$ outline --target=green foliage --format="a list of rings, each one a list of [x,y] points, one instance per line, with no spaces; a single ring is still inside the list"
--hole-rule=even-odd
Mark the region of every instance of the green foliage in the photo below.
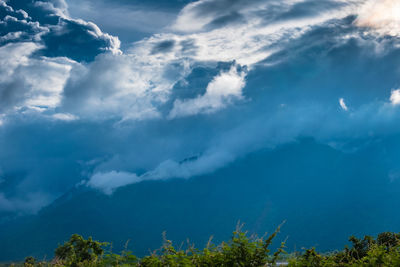
[[[172,267],[185,266],[228,266],[226,267],[237,266],[249,267],[256,266],[273,266],[279,258],[284,253],[284,241],[281,245],[272,255],[269,247],[279,231],[280,227],[271,235],[266,238],[250,237],[238,227],[228,242],[224,242],[219,245],[214,245],[210,240],[207,246],[202,250],[197,249],[188,242],[186,249],[176,248],[171,240],[167,239],[165,233],[163,246],[150,255],[140,259],[135,256],[130,252],[126,250],[119,255],[111,252],[105,252],[104,247],[108,244],[95,241],[90,238],[86,240],[81,236],[74,234],[69,241],[56,249],[55,254],[55,260],[53,260],[52,265],[76,267],[85,266],[132,266],[155,267],[168,266]]]
[[[293,258],[289,260],[289,267],[300,267],[307,266],[311,267],[328,266],[336,266],[340,267],[353,266],[377,267],[384,266],[400,266],[400,234],[398,234],[387,232],[385,232],[378,235],[376,239],[370,236],[365,236],[362,240],[352,236],[348,239],[352,244],[352,248],[346,247],[341,251],[325,255],[316,252],[314,248],[306,250],[302,255]]]
[[[83,266],[89,265],[96,264],[104,253],[103,247],[107,245],[107,243],[101,243],[97,241],[93,241],[90,236],[86,241],[81,235],[75,234],[71,236],[69,241],[58,247],[55,251],[55,261],[65,266],[75,267],[85,265]]]
[[[249,237],[246,232],[241,231],[241,227],[234,232],[230,241],[221,243],[220,245],[215,245],[210,242],[203,250],[199,250],[189,245],[188,249],[184,250],[176,250],[171,241],[164,238],[164,244],[159,253],[155,253],[142,259],[138,266],[226,266],[263,266],[274,265],[282,253],[284,253],[284,241],[276,252],[271,255],[269,248],[273,240],[279,231],[280,227],[271,235],[267,238]]]
[[[35,266],[36,260],[34,257],[30,256],[31,257],[26,257],[24,263],[24,267],[31,267]]]
[[[301,254],[282,257],[286,254],[284,250],[286,242],[282,242],[280,247],[272,253],[270,249],[273,240],[279,232],[280,227],[273,233],[265,238],[261,238],[254,236],[248,236],[247,232],[242,231],[241,226],[234,231],[231,239],[218,245],[213,244],[210,240],[204,249],[198,249],[188,242],[185,249],[175,247],[172,241],[168,240],[164,232],[164,241],[162,247],[150,255],[140,259],[127,250],[127,244],[122,254],[117,254],[104,250],[108,243],[101,243],[90,238],[86,239],[76,234],[71,236],[70,240],[57,248],[55,252],[55,259],[51,262],[38,262],[32,257],[26,257],[24,267],[44,266],[53,267],[57,266],[62,267],[106,267],[110,266],[157,267],[167,266],[172,267],[188,267],[192,266],[203,267],[243,267],[276,266],[279,260],[290,267],[351,267],[362,266],[369,267],[400,266],[400,234],[386,232],[379,234],[376,239],[368,235],[360,239],[353,236],[349,238],[351,246],[346,246],[342,251],[326,254],[318,253],[315,248],[307,249]]]

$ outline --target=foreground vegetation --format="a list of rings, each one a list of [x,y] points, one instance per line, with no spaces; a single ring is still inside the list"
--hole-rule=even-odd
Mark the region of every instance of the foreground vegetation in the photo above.
[[[270,248],[273,240],[279,232],[280,227],[272,234],[263,238],[248,235],[239,228],[233,234],[231,240],[215,245],[210,241],[204,249],[200,250],[188,243],[185,249],[175,247],[171,241],[164,236],[164,243],[161,248],[150,255],[140,259],[128,251],[124,251],[120,254],[116,254],[109,251],[109,244],[95,241],[91,238],[85,240],[82,236],[75,234],[65,243],[55,250],[55,258],[50,262],[39,262],[31,256],[25,259],[24,267],[47,266],[51,267],[62,266],[71,267],[90,266],[172,266],[244,266],[271,266],[284,265],[297,267],[306,266],[400,266],[400,234],[387,232],[379,234],[377,238],[369,236],[359,239],[353,236],[349,239],[351,246],[347,246],[341,251],[325,254],[318,253],[314,248],[308,249],[301,253],[288,255],[285,251],[285,242],[281,243],[280,247],[272,252]]]

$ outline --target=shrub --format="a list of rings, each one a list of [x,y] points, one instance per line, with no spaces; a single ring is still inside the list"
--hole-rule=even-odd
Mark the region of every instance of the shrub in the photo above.
[[[282,242],[280,247],[272,253],[270,249],[273,240],[279,232],[280,227],[272,234],[264,238],[249,235],[238,227],[229,241],[216,245],[209,241],[206,247],[201,250],[188,243],[185,249],[176,248],[171,240],[166,239],[165,232],[163,246],[150,255],[140,259],[126,249],[120,254],[105,251],[106,243],[95,241],[91,238],[85,239],[79,235],[72,235],[69,241],[58,247],[55,252],[55,259],[50,263],[38,263],[32,256],[25,259],[24,267],[42,266],[95,267],[122,266],[145,267],[161,267],[165,266],[174,267],[188,267],[192,266],[203,267],[231,267],[240,266],[244,267],[275,266],[285,253],[285,242]],[[349,240],[352,246],[346,246],[343,250],[327,254],[317,252],[315,248],[307,249],[301,254],[286,256],[288,267],[342,267],[369,266],[373,267],[394,266],[400,266],[400,234],[385,232],[374,238],[370,236],[365,236],[361,239],[351,236]]]
[[[363,240],[352,236],[348,239],[352,244],[351,248],[345,247],[343,251],[341,251],[329,254],[321,254],[316,252],[314,248],[306,250],[302,255],[293,258],[289,260],[289,265],[294,267],[303,266],[317,267],[322,266],[336,266],[340,267],[353,266],[368,266],[372,267],[389,266],[400,266],[400,234],[385,232],[378,235],[376,239],[370,236],[364,236]]]
[[[55,251],[56,262],[60,261],[63,265],[67,266],[76,267],[80,265],[94,264],[98,262],[104,252],[104,248],[108,243],[102,243],[97,241],[93,241],[91,237],[86,240],[81,236],[77,234],[73,234],[70,239],[62,245],[58,247]]]
[[[109,252],[105,254],[104,247],[108,244],[94,241],[90,237],[87,241],[80,235],[72,235],[69,241],[58,247],[55,252],[55,259],[52,265],[57,265],[74,267],[83,266],[132,266],[155,267],[168,266],[172,267],[185,266],[225,266],[229,267],[234,266],[265,266],[274,265],[282,253],[284,253],[284,246],[285,242],[282,242],[280,247],[271,255],[269,247],[279,231],[280,227],[272,234],[266,238],[259,238],[255,236],[250,237],[238,227],[228,242],[223,242],[219,245],[215,245],[210,242],[203,250],[196,249],[193,245],[189,244],[186,249],[177,249],[173,244],[173,242],[167,239],[165,233],[163,246],[158,250],[154,251],[151,255],[139,259],[130,252],[125,250],[121,255]]]

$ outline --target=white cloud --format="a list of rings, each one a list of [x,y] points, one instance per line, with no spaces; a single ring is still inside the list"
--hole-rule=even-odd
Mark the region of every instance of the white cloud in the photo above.
[[[6,42],[20,39],[21,37],[24,33],[20,31],[16,32],[11,32],[5,35],[0,37],[0,42]]]
[[[189,32],[198,31],[202,29],[205,25],[212,21],[213,17],[209,15],[205,14],[202,16],[198,17],[196,8],[201,5],[206,1],[196,1],[185,6],[181,11],[179,15],[176,20],[172,26],[172,29],[183,32]]]
[[[378,33],[383,35],[400,36],[400,2],[397,0],[368,0],[365,4],[360,10],[358,17],[356,21],[356,25],[363,27],[369,27],[374,29]]]
[[[109,172],[103,172],[95,173],[90,179],[87,183],[87,185],[93,188],[98,189],[109,195],[113,193],[114,190],[120,187],[130,184],[136,183],[143,180],[135,174],[130,173],[126,172],[111,171]]]
[[[73,121],[78,119],[79,118],[71,114],[67,113],[55,113],[57,114],[53,114],[52,117],[53,118],[57,120],[66,121]]]
[[[25,84],[30,90],[27,95],[27,99],[24,104],[26,107],[37,107],[54,108],[58,106],[60,102],[62,93],[72,67],[70,61],[62,59],[43,58],[38,60],[30,60],[29,64],[21,68],[20,72],[17,74],[25,78]]]
[[[68,6],[65,0],[56,0],[51,2],[47,1],[38,1],[34,2],[34,6],[39,7],[45,10],[50,11],[58,16],[63,17],[69,16],[68,15]]]
[[[343,98],[340,98],[339,101],[339,103],[342,109],[346,111],[348,111],[348,108]]]
[[[176,100],[172,109],[169,115],[169,118],[181,117],[190,115],[206,113],[212,113],[221,109],[228,105],[232,100],[241,99],[242,97],[242,90],[245,85],[245,72],[238,72],[236,66],[232,66],[228,72],[222,72],[211,81],[207,86],[205,94],[194,99],[184,100]]]
[[[43,109],[54,108],[59,105],[64,86],[69,76],[70,71],[74,62],[65,58],[48,58],[44,57],[38,58],[29,57],[36,51],[42,47],[32,42],[25,42],[23,43],[11,43],[4,46],[0,47],[0,55],[2,59],[2,63],[0,67],[0,93],[7,97],[2,101],[3,112],[17,110],[23,108],[36,108]]]
[[[261,0],[245,1],[240,0],[235,2],[223,0],[216,1],[214,0],[200,0],[195,2],[194,2],[187,5],[182,9],[175,22],[171,27],[174,30],[187,33],[205,30],[206,27],[215,20],[221,17],[232,14],[239,14],[246,17],[246,21],[252,17],[257,17],[256,19],[260,19],[260,18],[256,16],[256,11],[265,11],[274,8],[278,1],[259,1]],[[292,5],[304,1],[302,0],[279,0],[279,7],[281,12],[289,11]]]
[[[238,64],[250,67],[266,58],[281,48],[284,48],[286,44],[292,40],[300,37],[309,31],[316,25],[320,25],[332,19],[340,19],[356,12],[360,1],[345,1],[341,0],[335,1],[343,5],[329,9],[322,9],[303,17],[297,18],[288,17],[284,19],[265,21],[266,17],[262,15],[273,10],[278,10],[275,6],[279,6],[279,14],[283,14],[290,11],[296,4],[304,2],[303,0],[265,1],[230,1],[200,0],[187,5],[180,13],[172,29],[186,34],[181,36],[194,41],[198,48],[194,57],[197,61],[231,61],[235,60]],[[229,23],[221,27],[207,29],[207,25],[214,20],[218,19],[222,13],[228,15],[235,12],[242,17],[243,21],[236,23]],[[208,6],[207,10],[203,10],[204,6]],[[227,6],[223,10],[223,5]]]
[[[186,75],[185,68],[185,62],[175,62],[175,66],[171,67],[171,62],[164,59],[159,59],[155,56],[145,56],[141,52],[119,55],[104,54],[97,57],[95,61],[88,65],[78,65],[71,72],[71,76],[64,90],[64,96],[62,108],[67,112],[78,116],[81,118],[98,119],[103,120],[112,118],[116,118],[122,120],[141,120],[161,117],[156,105],[167,102],[169,94],[175,83]]]
[[[153,33],[158,32],[175,19],[176,14],[168,10],[149,8],[144,5],[139,5],[136,3],[131,3],[121,6],[121,2],[92,0],[68,0],[68,9],[71,16],[95,22],[98,25],[104,30],[113,31],[120,33],[121,32],[127,35],[132,35],[133,31]],[[107,16],[103,16],[106,11]]]
[[[394,105],[399,105],[400,103],[400,89],[396,89],[398,90],[392,90],[390,98],[391,103]]]
[[[160,164],[153,170],[146,173],[141,176],[142,180],[163,180],[173,178],[186,178],[186,179],[191,177],[209,173],[230,162],[234,159],[234,155],[226,151],[220,150],[216,149],[218,150],[208,151],[203,155],[194,159],[186,161],[179,163],[172,160],[168,160],[164,161]]]
[[[103,51],[108,51],[116,55],[122,54],[122,52],[120,48],[121,43],[118,37],[110,35],[110,34],[102,32],[100,28],[95,24],[91,22],[87,22],[81,19],[78,19],[66,18],[66,21],[76,23],[87,28],[87,32],[95,38],[99,40],[102,40],[108,43],[108,47],[102,48]],[[60,32],[64,31],[63,27],[60,27]]]
[[[17,44],[23,47],[18,51],[4,52],[13,55],[18,55],[18,59],[13,58],[7,63],[2,65],[9,66],[0,77],[7,80],[17,79],[24,82],[29,90],[26,95],[28,99],[15,101],[14,108],[59,108],[61,113],[68,113],[79,118],[102,119],[118,118],[122,120],[141,120],[161,117],[158,107],[170,99],[172,89],[176,83],[186,78],[195,64],[213,64],[213,62],[235,62],[239,65],[247,66],[250,71],[253,65],[267,58],[292,40],[300,37],[314,26],[325,22],[333,18],[344,17],[352,12],[352,0],[336,10],[322,11],[297,20],[287,19],[277,22],[265,23],[257,12],[268,11],[276,2],[253,1],[250,5],[241,0],[232,7],[243,16],[244,20],[238,24],[230,24],[204,32],[204,27],[219,16],[218,11],[199,15],[199,9],[203,3],[214,4],[219,2],[204,0],[189,4],[181,11],[172,29],[183,31],[184,25],[196,25],[202,32],[170,33],[158,34],[136,43],[123,56],[119,48],[119,39],[102,32],[94,23],[69,18],[65,11],[65,4],[62,0],[56,5],[39,4],[48,9],[59,8],[58,14],[68,21],[83,25],[97,39],[109,40],[111,44],[108,48],[113,55],[108,54],[100,55],[89,65],[74,63],[46,58],[38,59],[28,58],[32,53],[42,48],[35,43]],[[237,73],[230,71],[215,78],[208,86],[204,95],[191,100],[176,100],[173,108],[169,114],[169,118],[214,112],[228,105],[232,99],[241,99],[241,91],[245,84],[243,72]],[[170,51],[155,53],[153,48],[166,41],[173,41]],[[282,12],[289,10],[301,0],[289,0],[279,3]],[[14,76],[13,73],[17,66],[20,70]],[[60,25],[54,29],[64,30]]]
[[[172,160],[167,160],[162,162],[153,170],[147,172],[140,176],[134,173],[119,171],[97,172],[91,176],[88,181],[83,181],[79,184],[85,184],[90,187],[101,191],[110,196],[117,188],[145,181],[158,180],[165,180],[173,178],[182,178],[186,179],[195,176],[210,173],[223,165],[230,162],[234,159],[234,156],[226,151],[218,151],[211,151],[200,157],[179,163]]]
[[[5,80],[14,73],[15,69],[19,66],[23,66],[29,64],[29,56],[34,52],[41,48],[41,46],[35,43],[31,42],[23,42],[19,43],[11,43],[4,46],[0,47],[0,56],[1,60],[0,69],[0,82]]]

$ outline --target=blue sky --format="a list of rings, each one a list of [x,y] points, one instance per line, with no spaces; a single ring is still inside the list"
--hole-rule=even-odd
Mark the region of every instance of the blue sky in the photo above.
[[[306,136],[349,154],[374,141],[399,134],[400,102],[399,62],[400,56],[400,4],[395,0],[376,1],[372,0],[261,0],[133,1],[56,0],[50,1],[0,0],[0,214],[26,214],[37,212],[73,187],[86,186],[110,195],[119,187],[147,180],[166,180],[172,178],[188,178],[213,172],[235,160],[260,149],[270,149]],[[400,169],[394,159],[388,170],[388,181],[399,178]]]

